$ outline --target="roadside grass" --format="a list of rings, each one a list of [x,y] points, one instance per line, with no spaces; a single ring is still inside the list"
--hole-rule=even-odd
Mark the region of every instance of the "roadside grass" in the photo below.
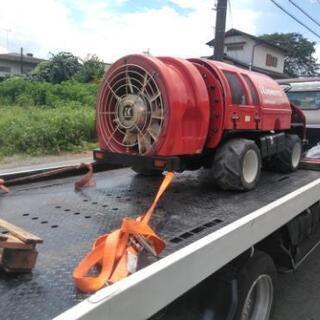
[[[55,107],[71,103],[77,103],[83,106],[94,106],[98,87],[98,83],[80,83],[73,80],[69,80],[58,84],[54,84],[46,82],[34,81],[27,79],[17,77],[13,77],[1,82],[0,83],[0,106],[12,105],[24,107],[26,106]]]
[[[0,160],[6,157],[18,154],[24,154],[36,156],[41,155],[59,154],[64,151],[80,151],[92,149],[95,145],[96,140],[95,125],[95,110],[90,106],[84,106],[74,102],[70,102],[55,108],[51,108],[38,106],[0,106]]]

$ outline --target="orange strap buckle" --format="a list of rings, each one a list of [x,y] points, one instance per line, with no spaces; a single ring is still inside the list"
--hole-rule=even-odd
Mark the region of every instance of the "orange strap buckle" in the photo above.
[[[77,266],[73,273],[73,278],[78,289],[84,292],[94,292],[103,287],[104,285],[113,283],[124,278],[129,274],[135,272],[137,263],[138,254],[141,250],[145,249],[154,255],[158,255],[165,247],[165,243],[152,229],[149,225],[150,220],[160,198],[171,182],[174,176],[173,172],[168,172],[165,177],[160,187],[152,204],[145,214],[135,219],[127,218],[123,219],[121,227],[111,233],[100,236],[94,243],[92,249]],[[99,273],[94,276],[87,275],[94,266],[99,266]]]

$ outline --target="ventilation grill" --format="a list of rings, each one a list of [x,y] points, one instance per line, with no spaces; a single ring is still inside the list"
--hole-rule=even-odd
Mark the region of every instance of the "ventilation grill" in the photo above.
[[[123,152],[143,155],[152,153],[159,138],[164,120],[164,106],[161,92],[155,80],[156,73],[152,74],[140,66],[127,64],[114,71],[111,75],[106,77],[103,84],[104,91],[101,95],[98,107],[98,124],[101,134],[103,140],[107,149],[114,152]]]

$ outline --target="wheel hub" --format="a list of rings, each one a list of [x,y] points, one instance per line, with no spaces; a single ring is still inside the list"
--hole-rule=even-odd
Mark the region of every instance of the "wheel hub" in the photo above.
[[[268,320],[269,318],[272,305],[273,301],[273,285],[271,277],[267,273],[259,276],[255,282],[252,285],[248,293],[246,300],[245,299],[243,310],[241,316],[241,320]]]
[[[117,118],[115,120],[118,124],[120,129],[125,129],[142,130],[147,121],[148,117],[147,106],[145,102],[142,98],[137,95],[129,94],[122,98],[118,104],[116,110],[116,114]]]
[[[292,166],[293,168],[297,168],[299,164],[301,156],[301,145],[300,143],[296,143],[293,148],[292,153],[292,159],[291,157]]]
[[[243,161],[243,174],[244,180],[248,183],[252,183],[256,178],[258,173],[259,167],[258,155],[257,154],[254,150],[248,150],[245,155]]]

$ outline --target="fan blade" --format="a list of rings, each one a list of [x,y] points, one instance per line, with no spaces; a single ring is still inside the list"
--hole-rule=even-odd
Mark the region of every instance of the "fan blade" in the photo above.
[[[123,138],[122,143],[126,145],[132,145],[136,143],[137,141],[137,135],[131,132],[128,132],[128,130]]]
[[[147,149],[149,149],[152,145],[151,137],[150,133],[146,132],[143,137],[144,137],[145,143],[146,141]]]
[[[144,152],[143,148],[144,148],[143,142],[142,139],[143,141],[142,135],[139,134],[137,137],[138,142],[138,146],[139,154],[143,154]]]
[[[128,67],[126,70],[126,84],[128,88],[129,86],[129,91],[132,95],[134,93],[133,88],[133,87],[130,76],[128,71]]]
[[[139,134],[137,138],[138,138],[138,144],[139,154],[144,154],[151,146],[151,136],[149,135],[143,134],[145,135]]]
[[[146,72],[144,77],[143,80],[143,84],[141,90],[140,88],[140,93],[143,93],[147,86],[149,81],[148,78],[148,73]]]
[[[162,120],[163,118],[162,110],[159,108],[157,108],[152,114],[152,118],[157,119],[158,119]]]
[[[116,99],[118,101],[122,100],[121,99],[116,93],[113,89],[109,82],[107,80],[103,80],[104,83],[108,85],[107,86],[109,89],[111,93]]]
[[[152,96],[149,97],[149,102],[152,103],[153,102],[161,96],[161,94],[162,93],[158,92]]]
[[[148,129],[148,133],[150,134],[154,141],[156,141],[160,133],[161,128],[160,127],[158,123],[157,122],[153,122],[155,123],[152,123],[150,127]]]

